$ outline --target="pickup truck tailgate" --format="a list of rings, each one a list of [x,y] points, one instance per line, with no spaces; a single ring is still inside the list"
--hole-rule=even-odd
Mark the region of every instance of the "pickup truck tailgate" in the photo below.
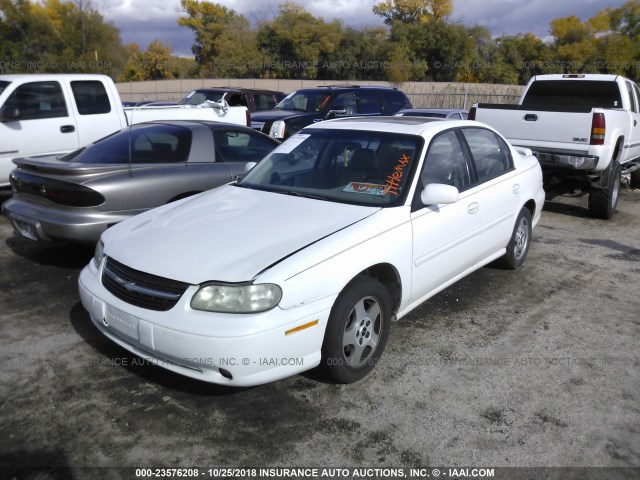
[[[551,149],[581,151],[588,151],[592,125],[591,108],[580,111],[553,111],[549,109],[544,110],[516,105],[499,105],[478,104],[476,112],[476,120],[487,124],[495,128],[500,132],[513,144],[517,146],[535,147],[540,146],[547,150]]]

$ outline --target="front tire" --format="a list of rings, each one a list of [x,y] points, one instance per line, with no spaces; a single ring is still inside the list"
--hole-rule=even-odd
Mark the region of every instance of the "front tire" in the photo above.
[[[385,347],[389,332],[391,316],[389,292],[379,281],[366,275],[358,275],[339,295],[332,309],[326,330],[322,348],[322,365],[327,376],[338,383],[352,383],[363,378],[373,370]]]
[[[621,166],[619,162],[614,159],[611,164],[607,184],[604,188],[595,189],[590,192],[588,200],[588,205],[591,216],[602,219],[610,219],[614,214],[618,203],[621,175]]]
[[[510,270],[516,270],[522,267],[526,259],[529,249],[532,233],[532,218],[531,213],[528,208],[524,207],[520,211],[516,220],[513,232],[509,242],[507,246],[505,255],[499,259],[499,264],[503,267]]]

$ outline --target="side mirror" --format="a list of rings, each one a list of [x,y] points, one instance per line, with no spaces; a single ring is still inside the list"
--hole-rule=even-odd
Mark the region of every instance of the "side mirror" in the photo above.
[[[348,112],[346,108],[342,106],[335,106],[326,114],[325,119],[328,120],[335,118],[338,115],[346,115]]]
[[[0,111],[0,122],[7,122],[16,121],[20,120],[20,112],[18,106],[11,106],[5,105]]]
[[[459,190],[454,186],[443,184],[432,183],[427,185],[423,190],[421,194],[421,200],[424,205],[427,206],[443,204],[451,204],[457,202],[459,197]]]

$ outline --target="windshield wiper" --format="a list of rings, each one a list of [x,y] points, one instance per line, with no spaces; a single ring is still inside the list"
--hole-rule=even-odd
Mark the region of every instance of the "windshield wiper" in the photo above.
[[[326,198],[324,197],[312,195],[304,193],[297,191],[282,191],[278,190],[277,193],[300,197],[301,198],[306,198],[320,200],[326,200]]]

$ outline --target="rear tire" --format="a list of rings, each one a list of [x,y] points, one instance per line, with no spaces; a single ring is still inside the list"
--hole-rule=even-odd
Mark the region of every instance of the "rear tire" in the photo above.
[[[634,189],[640,189],[640,170],[636,170],[630,174],[630,187]]]
[[[390,299],[387,289],[377,280],[365,275],[359,275],[340,293],[332,309],[325,333],[322,349],[322,365],[327,376],[338,383],[352,383],[363,378],[373,370],[385,347],[389,331],[391,318],[390,309]]]
[[[607,185],[604,188],[594,189],[590,192],[588,200],[589,211],[592,217],[603,219],[610,219],[614,214],[618,203],[621,177],[621,164],[615,159],[611,162]]]
[[[524,207],[520,211],[516,220],[513,232],[510,240],[507,246],[505,255],[498,260],[498,264],[504,268],[511,270],[516,270],[522,267],[526,259],[531,241],[532,231],[532,218],[531,213],[528,208]]]

